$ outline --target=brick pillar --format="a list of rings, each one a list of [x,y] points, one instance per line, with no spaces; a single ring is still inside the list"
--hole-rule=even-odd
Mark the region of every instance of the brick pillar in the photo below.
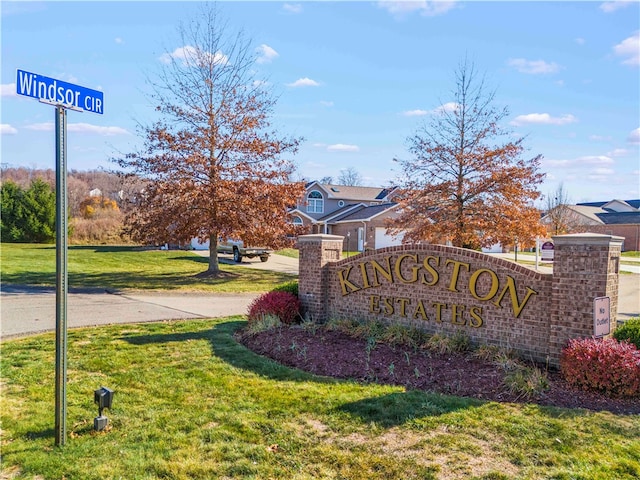
[[[324,322],[327,316],[328,272],[327,264],[341,259],[343,240],[342,236],[318,234],[298,236],[299,260],[299,296],[304,314],[314,321]]]
[[[551,364],[558,366],[561,352],[570,338],[587,338],[594,335],[594,321],[593,302],[596,297],[610,296],[610,315],[611,333],[615,329],[618,303],[618,274],[623,238],[609,235],[583,233],[552,237],[554,242],[554,251],[550,329],[549,348],[549,358]]]

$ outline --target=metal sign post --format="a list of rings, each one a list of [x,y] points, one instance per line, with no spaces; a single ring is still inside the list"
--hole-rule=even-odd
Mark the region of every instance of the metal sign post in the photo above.
[[[67,366],[67,296],[68,292],[67,275],[67,155],[66,131],[67,121],[66,109],[57,105],[55,117],[56,151],[56,361],[55,390],[55,444],[61,446],[65,444],[66,436],[66,388]]]
[[[17,69],[16,94],[33,98],[55,107],[56,183],[56,348],[55,397],[55,445],[64,446],[66,439],[66,394],[67,372],[67,297],[68,291],[67,276],[67,237],[68,233],[67,220],[67,143],[66,139],[67,123],[67,109],[103,114],[103,93],[98,91],[41,75]]]

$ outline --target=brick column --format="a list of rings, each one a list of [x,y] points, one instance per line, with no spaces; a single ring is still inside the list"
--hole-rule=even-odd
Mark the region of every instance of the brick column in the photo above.
[[[594,335],[593,304],[595,297],[610,296],[610,313],[611,333],[615,329],[618,303],[618,274],[623,238],[614,236],[589,233],[553,236],[554,251],[553,272],[549,350],[550,364],[558,365],[561,352],[570,338],[589,338]]]
[[[342,236],[315,234],[298,237],[299,259],[299,296],[304,314],[314,321],[322,322],[326,320],[327,312],[327,305],[328,281],[327,266],[328,262],[335,262],[341,259],[343,240]]]

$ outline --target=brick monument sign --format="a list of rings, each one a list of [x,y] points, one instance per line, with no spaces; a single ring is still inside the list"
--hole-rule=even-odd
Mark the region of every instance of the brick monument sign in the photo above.
[[[614,331],[618,299],[618,272],[622,241],[621,237],[588,233],[554,236],[555,250],[552,274],[539,272],[503,259],[467,249],[440,245],[406,245],[384,248],[341,260],[343,237],[331,235],[307,235],[299,237],[300,262],[299,267],[299,296],[304,310],[311,319],[321,322],[332,319],[384,320],[421,328],[430,333],[454,334],[461,331],[474,342],[513,350],[525,358],[557,366],[562,349],[569,339],[594,336],[594,299],[608,296],[610,306],[609,331]]]

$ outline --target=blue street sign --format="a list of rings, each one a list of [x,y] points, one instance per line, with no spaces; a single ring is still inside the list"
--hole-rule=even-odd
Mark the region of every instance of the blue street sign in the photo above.
[[[38,99],[44,102],[78,110],[87,111],[99,114],[103,114],[104,103],[103,102],[103,92],[76,85],[59,80],[17,69],[16,94]]]

